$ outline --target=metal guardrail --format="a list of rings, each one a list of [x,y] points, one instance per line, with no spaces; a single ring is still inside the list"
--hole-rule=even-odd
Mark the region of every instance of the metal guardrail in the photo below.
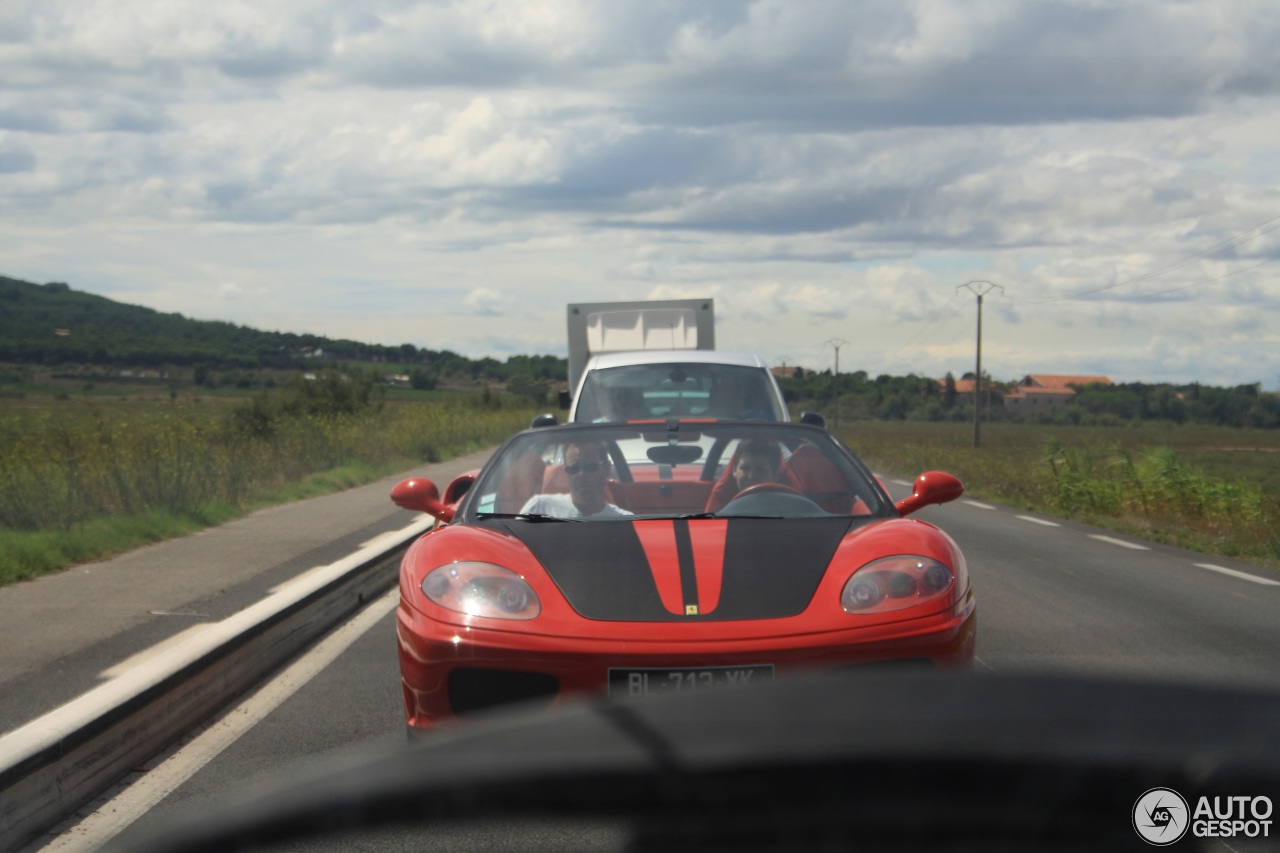
[[[426,518],[385,539],[287,584],[266,598],[116,678],[0,738],[0,850],[13,850],[27,843],[122,778],[131,769],[168,746],[262,680],[358,609],[396,584],[400,556],[435,520]]]

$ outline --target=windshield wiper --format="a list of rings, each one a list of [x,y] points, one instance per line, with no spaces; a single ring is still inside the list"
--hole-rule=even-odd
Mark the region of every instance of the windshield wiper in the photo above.
[[[581,521],[581,518],[563,518],[537,513],[511,513],[479,512],[475,515],[477,519],[492,519],[519,520],[537,523],[546,522],[566,522]]]

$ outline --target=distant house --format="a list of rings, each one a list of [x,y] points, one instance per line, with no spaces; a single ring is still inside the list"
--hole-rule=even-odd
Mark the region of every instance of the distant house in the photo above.
[[[1058,375],[1032,374],[1025,377],[1012,389],[1004,393],[1004,407],[1010,411],[1029,414],[1069,403],[1078,389],[1091,384],[1113,385],[1112,380],[1105,376],[1079,375]]]
[[[71,332],[69,329],[61,328],[54,329],[54,335],[62,337],[70,336]]]
[[[972,405],[975,389],[975,381],[969,377],[962,379],[954,379],[955,399],[956,404],[966,403]],[[989,376],[984,385],[984,402],[989,400],[989,395],[992,390],[992,384]],[[938,393],[944,395],[947,391],[947,379],[938,379],[937,383]]]

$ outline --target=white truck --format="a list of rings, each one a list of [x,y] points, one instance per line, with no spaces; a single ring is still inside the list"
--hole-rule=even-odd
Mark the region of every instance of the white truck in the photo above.
[[[614,421],[680,417],[790,420],[778,385],[764,360],[755,355],[720,353],[714,348],[714,303],[710,298],[629,302],[572,304],[568,305],[569,373],[571,394],[561,400],[569,409],[569,422]]]
[[[714,350],[714,301],[710,298],[569,304],[567,311],[569,390],[576,391],[590,358],[601,354],[648,350]]]

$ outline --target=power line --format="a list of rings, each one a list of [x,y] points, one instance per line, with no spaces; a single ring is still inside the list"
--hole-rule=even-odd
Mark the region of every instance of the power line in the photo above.
[[[1142,294],[1142,298],[1151,298],[1218,282],[1236,275],[1249,272],[1272,263],[1277,259],[1271,258],[1253,266],[1235,270],[1215,277],[1198,281],[1185,285],[1165,290]]]
[[[839,349],[849,344],[849,341],[841,338],[834,338],[826,341],[825,343],[833,347],[834,353],[834,368],[832,381],[835,411],[835,424],[838,430],[840,423],[839,380]]]
[[[941,324],[949,323],[959,316],[961,307],[959,294],[957,290],[952,296],[950,313],[931,321],[904,342],[896,349],[883,356],[875,365],[882,365],[896,359],[899,354],[915,346],[916,340],[928,333]],[[965,330],[961,329],[948,343],[953,341]]]
[[[957,294],[960,289],[967,289],[976,296],[977,314],[976,358],[974,390],[973,448],[980,448],[980,423],[982,388],[981,346],[982,340],[982,307],[984,298],[986,294],[998,289],[1003,293],[1004,287],[991,281],[981,280],[974,280],[957,287]]]

